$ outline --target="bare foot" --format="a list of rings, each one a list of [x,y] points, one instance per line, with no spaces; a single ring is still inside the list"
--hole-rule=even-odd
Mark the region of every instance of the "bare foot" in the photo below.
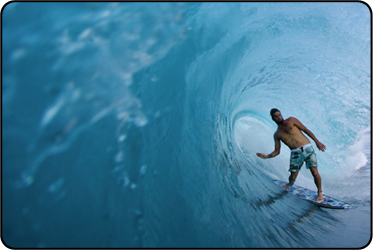
[[[290,185],[286,184],[282,186],[282,188],[287,189],[290,187],[288,186]]]
[[[317,202],[322,201],[324,198],[322,192],[320,192],[319,191],[318,196],[316,199]]]

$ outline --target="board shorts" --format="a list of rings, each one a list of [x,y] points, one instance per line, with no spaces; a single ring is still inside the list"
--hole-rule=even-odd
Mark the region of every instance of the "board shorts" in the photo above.
[[[289,171],[292,172],[296,172],[300,170],[305,160],[307,170],[311,168],[309,167],[318,167],[316,155],[314,150],[311,144],[308,144],[303,146],[296,149],[291,150],[290,164],[290,168]]]

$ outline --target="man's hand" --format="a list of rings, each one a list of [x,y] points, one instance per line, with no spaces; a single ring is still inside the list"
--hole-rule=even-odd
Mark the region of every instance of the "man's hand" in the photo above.
[[[323,153],[326,149],[326,146],[323,144],[319,142],[316,143],[318,149],[322,151]]]
[[[267,156],[265,154],[261,153],[256,153],[258,157],[262,158],[263,159],[267,159]]]

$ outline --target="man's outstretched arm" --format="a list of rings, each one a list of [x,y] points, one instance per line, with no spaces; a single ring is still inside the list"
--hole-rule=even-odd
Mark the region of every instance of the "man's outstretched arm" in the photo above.
[[[281,148],[280,140],[275,137],[275,134],[274,136],[275,146],[275,150],[271,153],[267,155],[266,155],[262,153],[257,153],[257,156],[263,159],[271,158],[277,156],[280,152],[280,146]]]

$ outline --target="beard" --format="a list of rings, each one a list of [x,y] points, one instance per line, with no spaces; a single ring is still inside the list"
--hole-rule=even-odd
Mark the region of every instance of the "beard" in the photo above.
[[[278,124],[276,125],[282,125],[284,121],[284,119],[280,120],[282,121],[274,121]]]

